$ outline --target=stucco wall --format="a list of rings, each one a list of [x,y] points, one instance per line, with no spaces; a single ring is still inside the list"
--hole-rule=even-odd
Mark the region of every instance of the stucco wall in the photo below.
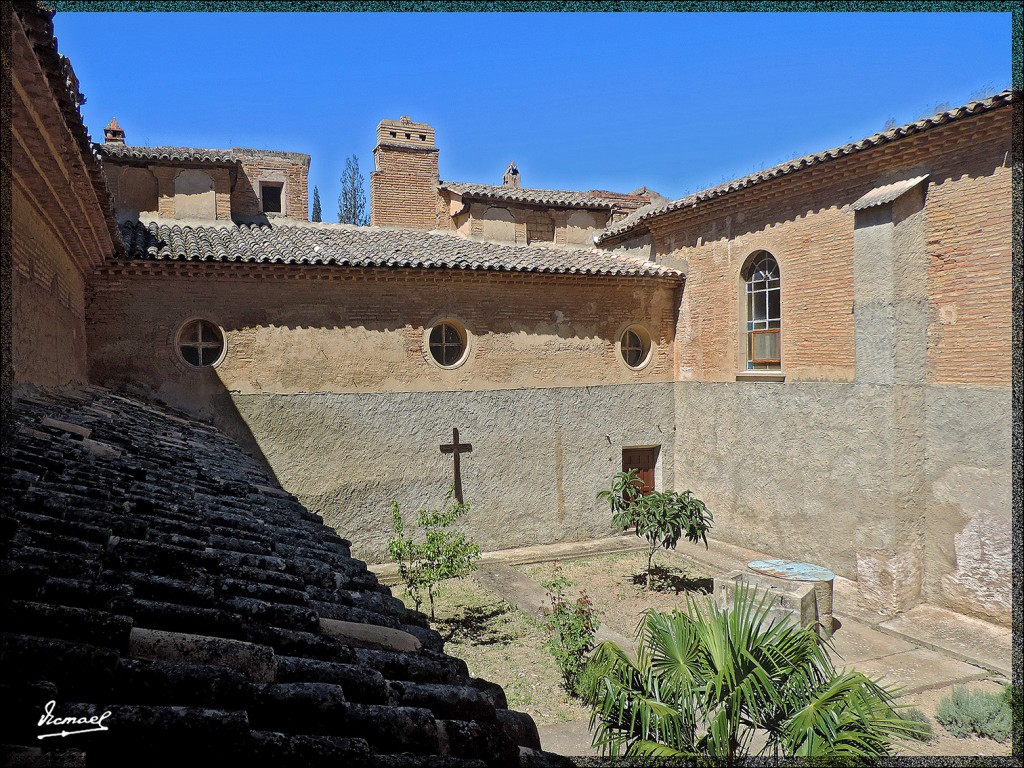
[[[934,385],[925,389],[925,436],[927,448],[925,517],[926,543],[924,593],[927,600],[956,610],[1010,623],[1012,547],[1010,387],[975,387]]]
[[[353,554],[371,560],[386,559],[386,543],[390,530],[390,501],[398,501],[410,521],[419,507],[439,505],[453,478],[453,457],[440,453],[440,445],[451,442],[453,426],[459,429],[461,442],[472,444],[472,452],[461,455],[463,494],[472,511],[465,520],[473,537],[485,550],[591,538],[610,532],[610,515],[605,502],[598,502],[596,494],[620,468],[623,446],[662,446],[659,470],[661,484],[672,485],[672,384],[658,384],[464,392],[278,395],[233,395],[230,403],[221,400],[217,418],[227,429],[251,432],[281,483],[353,542]]]
[[[245,393],[416,391],[590,385],[671,380],[675,290],[665,280],[542,277],[414,270],[362,270],[276,266],[252,270],[244,266],[170,265],[164,274],[143,274],[145,268],[110,267],[94,285],[89,302],[90,372],[97,383],[114,386],[127,381],[148,385],[185,408],[225,389]],[[179,360],[173,342],[181,324],[198,315],[222,326],[228,341],[224,361],[214,372],[192,369]],[[446,317],[461,323],[469,333],[469,353],[464,365],[442,370],[429,359],[424,331]],[[651,363],[641,370],[627,369],[615,348],[623,329],[634,322],[645,326],[654,339]]]

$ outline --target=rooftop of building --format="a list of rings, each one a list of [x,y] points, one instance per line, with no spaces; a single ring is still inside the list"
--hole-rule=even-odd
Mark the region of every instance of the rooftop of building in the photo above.
[[[681,281],[681,272],[643,259],[615,255],[594,249],[584,250],[538,246],[517,246],[467,239],[451,233],[294,221],[246,224],[219,222],[184,222],[176,220],[127,221],[119,228],[129,259],[142,260],[184,261],[434,269],[586,275],[659,277]]]
[[[443,181],[438,184],[440,190],[447,190],[465,197],[469,197],[506,202],[516,202],[524,204],[572,208],[610,210],[623,200],[634,198],[639,202],[645,202],[643,195],[636,193],[615,193],[602,190],[580,191],[542,189],[448,181]]]
[[[16,404],[11,450],[1,473],[8,502],[0,519],[0,570],[4,577],[2,653],[8,711],[37,714],[10,719],[2,741],[5,758],[19,764],[51,765],[45,756],[54,748],[64,764],[118,764],[157,755],[165,759],[235,758],[261,765],[510,766],[540,746],[532,719],[509,709],[499,686],[471,677],[464,662],[444,653],[442,640],[422,614],[410,610],[348,553],[350,544],[282,489],[261,463],[213,427],[157,405],[92,386],[73,389],[23,392]],[[107,736],[40,743],[41,735],[62,729],[35,722],[47,701],[55,701],[55,717],[95,717],[110,711]]]
[[[596,240],[600,243],[629,234],[654,218],[736,192],[784,176],[824,164],[839,158],[871,149],[1012,104],[1016,97],[1012,90],[1005,90],[986,99],[974,101],[959,107],[941,112],[929,117],[877,133],[863,139],[820,152],[811,154],[785,162],[675,200],[638,210],[606,229]]]
[[[271,158],[281,158],[292,162],[303,163],[308,166],[311,158],[308,154],[276,150],[243,148],[219,149],[167,146],[145,146],[129,145],[117,142],[108,142],[94,145],[102,157],[117,161],[134,160],[220,164],[242,163],[249,160]]]

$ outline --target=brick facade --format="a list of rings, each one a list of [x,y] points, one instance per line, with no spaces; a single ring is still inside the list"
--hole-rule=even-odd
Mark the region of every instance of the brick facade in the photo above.
[[[434,142],[434,129],[424,123],[417,123],[404,116],[401,120],[383,120],[377,126],[377,144],[374,150],[375,169],[370,175],[371,194],[370,209],[370,222],[371,226],[400,227],[429,230],[439,228],[438,151]]]
[[[759,248],[771,252],[779,263],[782,282],[782,369],[788,379],[854,381],[853,217],[852,203],[878,185],[911,175],[928,174],[925,211],[928,240],[928,382],[1008,385],[1010,378],[1010,171],[1009,143],[1011,110],[1003,108],[792,175],[778,178],[650,221],[649,229],[654,239],[653,258],[688,273],[677,334],[681,380],[732,381],[745,364],[744,299],[741,271],[748,257]]]

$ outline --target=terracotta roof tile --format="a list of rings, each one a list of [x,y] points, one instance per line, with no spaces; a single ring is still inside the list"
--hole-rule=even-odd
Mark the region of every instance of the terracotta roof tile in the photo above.
[[[610,210],[616,202],[614,198],[597,196],[588,192],[509,187],[505,186],[443,181],[439,183],[439,188],[449,190],[465,197],[476,197],[485,199],[540,205]]]
[[[35,715],[20,718],[4,737],[4,755],[40,761],[38,735],[60,729],[35,726],[46,700],[54,700],[56,717],[92,717],[109,710],[108,733],[59,746],[80,750],[80,764],[120,764],[148,759],[244,758],[260,765],[518,765],[522,756],[548,764],[558,757],[540,753],[536,729],[528,716],[508,711],[504,695],[494,684],[470,678],[465,663],[443,653],[443,642],[420,614],[409,610],[348,553],[348,543],[281,489],[259,463],[217,430],[158,407],[95,387],[36,393],[18,400],[10,456],[0,475],[6,497],[0,524],[0,570],[5,582],[0,640],[5,701]],[[117,455],[94,456],[82,445],[85,438],[120,447]],[[320,620],[337,611],[349,625]]]
[[[615,256],[596,250],[575,250],[550,247],[505,245],[466,239],[453,234],[344,225],[297,222],[284,224],[196,225],[151,221],[122,223],[121,233],[129,258],[141,260],[196,261],[366,267],[444,269],[619,276],[647,276],[682,279],[678,271],[641,259]]]
[[[945,125],[949,123],[1011,104],[1015,98],[1013,90],[1005,90],[984,100],[971,102],[962,106],[834,148],[792,160],[667,203],[639,210],[608,228],[596,238],[599,243],[625,234],[654,217],[685,208],[808,168]]]

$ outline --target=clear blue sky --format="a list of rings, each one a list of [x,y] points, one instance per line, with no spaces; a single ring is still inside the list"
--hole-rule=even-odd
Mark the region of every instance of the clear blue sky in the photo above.
[[[832,14],[746,13],[382,14],[58,13],[54,19],[61,52],[69,56],[88,100],[82,112],[95,140],[111,117],[117,116],[130,144],[267,148],[311,153],[310,187],[319,186],[325,221],[335,221],[343,159],[354,152],[368,181],[377,122],[406,115],[436,127],[441,179],[497,184],[508,161],[517,162],[525,187],[627,191],[646,185],[672,199],[794,157],[862,138],[883,129],[888,118],[902,124],[931,113],[936,105],[956,106],[1011,84],[1011,17],[1009,13],[870,13]]]

